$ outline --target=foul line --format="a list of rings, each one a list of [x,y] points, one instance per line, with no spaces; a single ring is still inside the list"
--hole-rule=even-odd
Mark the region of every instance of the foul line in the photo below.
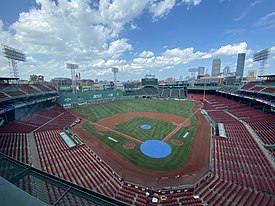
[[[110,131],[120,135],[130,140],[132,140],[138,143],[143,144],[144,142],[140,140],[135,138],[123,133],[110,128],[99,124],[94,122],[89,122],[92,124],[103,128]]]
[[[183,127],[185,122],[188,120],[198,112],[203,106],[198,109],[186,119],[176,128],[170,133],[161,141],[165,142],[168,141],[171,137]]]

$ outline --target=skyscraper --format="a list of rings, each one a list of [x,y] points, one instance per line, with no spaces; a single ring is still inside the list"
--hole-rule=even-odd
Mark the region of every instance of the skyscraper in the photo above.
[[[230,73],[230,68],[231,67],[227,66],[225,68],[224,66],[223,73],[224,75],[228,75],[226,74]]]
[[[237,63],[236,76],[244,77],[243,76],[244,69],[245,59],[246,53],[239,53],[238,56]]]
[[[204,67],[198,67],[198,75],[200,76],[204,75]]]
[[[217,59],[213,59],[212,66],[212,76],[218,76],[219,72],[220,74],[221,63],[221,59],[219,58],[215,58]]]

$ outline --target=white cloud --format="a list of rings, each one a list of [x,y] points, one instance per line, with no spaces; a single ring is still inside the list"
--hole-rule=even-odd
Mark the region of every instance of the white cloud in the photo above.
[[[153,15],[153,17],[154,19],[158,17],[162,17],[168,14],[169,12],[174,6],[176,2],[176,0],[163,0],[158,2],[154,1],[152,2],[150,7],[149,10]]]
[[[179,3],[182,4],[183,3],[187,5],[192,6],[192,5],[196,6],[200,4],[202,0],[183,0]]]
[[[270,48],[270,53],[275,53],[275,46],[274,46]]]
[[[255,64],[252,58],[248,58],[250,59],[246,59],[245,62],[245,68],[252,68],[254,65]]]
[[[56,70],[60,72],[60,67],[64,67],[64,62],[71,61],[78,62],[80,67],[79,71],[85,73],[86,70],[91,70],[91,65],[90,63],[102,58],[106,60],[108,66],[108,58],[112,60],[121,57],[124,53],[133,49],[132,45],[124,38],[119,38],[120,33],[125,25],[130,23],[135,27],[132,21],[141,15],[148,6],[150,0],[141,0],[137,1],[119,0],[110,1],[104,0],[100,0],[98,4],[94,4],[90,7],[90,0],[73,0],[69,1],[65,0],[52,1],[46,0],[36,0],[42,8],[33,8],[29,11],[20,13],[18,21],[11,25],[9,31],[4,31],[3,27],[3,23],[0,19],[0,41],[11,46],[24,51],[28,57],[35,59],[34,56],[38,59],[54,59],[53,61],[39,62],[39,72],[43,73],[47,80],[56,76]],[[22,72],[23,78],[28,79],[31,71],[29,63],[20,63],[19,68]],[[7,63],[6,59],[1,59],[1,62]],[[50,68],[55,72],[51,73],[48,68]],[[60,75],[67,75],[66,72]],[[49,65],[49,62],[53,64]]]
[[[246,11],[243,11],[239,16],[234,19],[234,21],[241,21],[244,17],[245,19],[245,17],[247,13]]]
[[[274,56],[271,58],[275,60],[275,56]]]
[[[239,35],[246,31],[245,29],[241,28],[234,28],[230,29],[225,29],[224,34],[225,35],[229,35],[234,37]]]
[[[222,3],[226,1],[231,2],[231,0],[219,0],[219,3]]]
[[[268,29],[274,28],[275,26],[275,11],[270,13],[269,13],[259,19],[255,24],[255,26],[264,27]]]
[[[249,6],[252,7],[253,7],[258,4],[263,2],[265,0],[257,0],[255,1],[250,3]]]
[[[117,32],[121,31],[121,30],[125,24],[130,22],[134,19],[141,15],[143,12],[147,7],[150,1],[151,0],[128,1],[130,0],[115,0],[110,3],[110,1],[106,0],[101,0],[99,4],[99,19],[104,21],[101,23],[108,24],[113,29]]]
[[[56,76],[57,71],[60,71],[66,62],[78,62],[79,66],[79,71],[88,74],[94,62],[103,59],[105,65],[109,65],[111,61],[121,57],[126,53],[134,49],[128,40],[120,36],[126,25],[130,25],[130,28],[134,30],[139,29],[137,25],[132,22],[146,12],[148,12],[152,15],[152,19],[164,17],[175,5],[177,0],[140,0],[136,1],[122,0],[100,0],[96,2],[92,2],[88,0],[35,0],[39,7],[33,7],[29,11],[20,13],[17,21],[11,25],[5,32],[3,23],[0,19],[0,42],[24,51],[29,58],[27,63],[20,63],[19,68],[22,72],[23,78],[28,79],[30,74],[36,70],[28,69],[35,66],[30,63],[37,65],[37,71],[45,76],[47,80]],[[186,5],[197,5],[202,1],[198,0],[185,0],[181,1]],[[0,58],[1,65],[7,64],[6,59]],[[68,71],[60,75],[69,75]],[[7,71],[2,69],[0,74],[3,75],[3,71]],[[48,72],[50,67],[53,72]],[[35,63],[29,59],[37,61]]]
[[[221,47],[217,50],[212,52],[212,55],[210,56],[215,56],[226,55],[224,56],[237,55],[239,53],[250,53],[250,50],[247,49],[247,45],[248,46],[246,42],[242,42],[238,44],[228,45],[226,45]]]
[[[140,55],[139,53],[139,57],[143,58],[147,58],[155,56],[153,55],[155,54],[151,51],[143,51]]]
[[[111,57],[113,58],[117,58],[124,54],[127,51],[129,51],[133,49],[131,44],[129,44],[127,39],[123,38],[124,39],[120,39],[112,42],[111,43],[108,49],[103,55],[106,57],[106,55]]]
[[[139,56],[131,61],[133,62],[128,62],[128,68],[133,68],[135,72],[139,73],[147,69],[154,68],[159,68],[159,71],[170,70],[176,67],[177,65],[186,64],[196,60],[212,58],[216,56],[235,56],[239,53],[243,53],[244,52],[248,54],[251,52],[247,47],[247,44],[244,42],[240,42],[242,43],[237,44],[221,46],[220,48],[216,49],[212,49],[208,52],[196,51],[192,47],[183,49],[177,48],[171,49],[167,49],[161,54],[163,55],[155,56],[151,51],[144,51],[138,55]],[[253,64],[253,60],[249,59],[247,63],[249,67]]]
[[[136,30],[140,28],[136,25],[138,24],[135,24],[131,23],[130,26],[130,30]]]
[[[155,20],[161,17],[163,17],[167,15],[175,6],[179,6],[183,4],[187,5],[189,9],[189,6],[196,6],[200,4],[202,0],[182,0],[177,3],[176,4],[176,0],[160,0],[162,1],[153,0],[149,1],[151,2],[149,8],[149,12],[153,14],[153,19]]]

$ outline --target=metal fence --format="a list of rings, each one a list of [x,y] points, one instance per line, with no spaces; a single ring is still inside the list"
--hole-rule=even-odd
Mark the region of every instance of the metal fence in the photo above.
[[[97,206],[128,205],[120,201],[103,195],[56,177],[24,164],[8,157],[0,152],[0,176],[7,180],[14,185],[38,199],[45,203],[49,205],[90,205]]]

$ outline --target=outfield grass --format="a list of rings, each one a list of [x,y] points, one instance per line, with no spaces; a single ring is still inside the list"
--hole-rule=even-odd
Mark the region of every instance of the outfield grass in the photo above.
[[[117,101],[109,103],[89,106],[75,108],[72,110],[87,117],[91,121],[95,122],[99,120],[113,115],[126,113],[129,112],[155,112],[171,114],[184,117],[189,117],[192,113],[192,108],[194,107],[194,103],[187,101],[182,101],[160,100],[125,100],[121,101]]]
[[[171,146],[172,150],[171,154],[164,158],[152,158],[143,154],[140,149],[140,144],[136,143],[136,147],[133,149],[127,150],[123,148],[123,143],[131,141],[127,139],[109,131],[102,131],[98,133],[95,127],[87,121],[83,124],[83,128],[120,154],[125,157],[134,164],[142,168],[163,171],[172,170],[180,167],[184,165],[188,159],[196,133],[198,125],[196,118],[193,115],[190,119],[190,126],[181,128],[167,143]],[[133,100],[132,100],[127,101],[123,101],[106,104],[75,109],[75,111],[87,116],[89,120],[96,121],[111,115],[124,113],[127,112],[156,112],[172,114],[184,117],[188,117],[193,114],[192,109],[194,107],[194,103],[190,102],[164,100],[164,101]],[[117,125],[115,129],[136,138],[144,141],[150,139],[162,139],[176,127],[172,123],[146,117],[138,117],[124,122]],[[181,146],[172,145],[171,140],[176,138],[184,140],[184,144]],[[138,127],[142,124],[149,124],[153,126],[151,130],[143,130]],[[111,137],[119,141],[117,143],[107,138]],[[185,138],[182,137],[189,131],[189,135]]]

